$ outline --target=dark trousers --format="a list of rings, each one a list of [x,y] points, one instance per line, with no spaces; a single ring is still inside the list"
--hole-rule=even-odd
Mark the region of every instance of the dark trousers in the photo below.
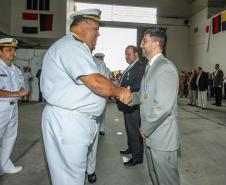
[[[226,83],[224,83],[224,99],[226,99]]]
[[[43,99],[42,94],[40,87],[40,82],[38,83],[39,93],[39,102],[42,102]]]
[[[126,113],[126,112],[123,113],[125,122],[126,131],[127,133],[128,145],[131,150],[132,154],[132,158],[138,160],[143,160],[143,140],[141,136],[140,137],[139,129],[141,125],[140,112],[140,110],[138,109],[130,113]]]
[[[222,98],[222,87],[214,87],[215,99],[215,104],[219,106],[221,106]]]

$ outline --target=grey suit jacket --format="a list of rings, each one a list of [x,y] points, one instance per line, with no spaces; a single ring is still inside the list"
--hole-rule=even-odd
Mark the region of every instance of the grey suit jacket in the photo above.
[[[151,66],[147,64],[144,76],[141,85],[141,89],[138,93],[134,93],[134,99],[132,103],[133,104],[141,103],[140,108],[142,125],[141,127],[147,137],[146,141],[146,145],[154,149],[162,151],[173,151],[179,148],[181,143],[180,138],[180,134],[177,122],[177,100],[179,81],[178,76],[178,72],[174,64],[162,55],[160,55],[154,62]],[[147,87],[145,93],[145,83]]]

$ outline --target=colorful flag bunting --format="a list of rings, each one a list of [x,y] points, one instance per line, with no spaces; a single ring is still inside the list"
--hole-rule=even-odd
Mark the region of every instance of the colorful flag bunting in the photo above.
[[[51,14],[40,14],[40,31],[52,31],[53,17],[53,15]]]
[[[212,19],[212,33],[215,34],[221,31],[221,15],[222,14],[218,15]]]

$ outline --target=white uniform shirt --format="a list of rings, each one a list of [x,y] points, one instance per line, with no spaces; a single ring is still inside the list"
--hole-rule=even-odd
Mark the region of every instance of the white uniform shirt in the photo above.
[[[73,37],[73,33],[68,33],[68,34],[53,44],[47,52],[44,58],[42,67],[41,80],[41,89],[43,96],[49,104],[59,107],[64,109],[75,110],[82,113],[87,113],[91,115],[98,116],[102,113],[105,105],[105,100],[101,97],[97,95],[93,92],[85,85],[78,78],[84,75],[89,75],[95,73],[99,73],[96,65],[93,60],[90,50],[86,44],[76,40]]]
[[[109,69],[107,67],[104,61],[101,60],[95,57],[93,57],[93,59],[96,64],[100,74],[101,74],[107,78],[110,79],[110,73],[111,73]]]
[[[22,88],[24,88],[24,79],[21,71],[19,68],[12,64],[11,66],[6,65],[0,58],[0,89],[5,90],[12,92],[18,91]],[[18,98],[14,97],[9,97],[11,98],[0,98],[0,102],[17,102]]]
[[[25,89],[30,90],[30,82],[32,78],[32,74],[29,72],[25,72],[23,73],[24,79]]]

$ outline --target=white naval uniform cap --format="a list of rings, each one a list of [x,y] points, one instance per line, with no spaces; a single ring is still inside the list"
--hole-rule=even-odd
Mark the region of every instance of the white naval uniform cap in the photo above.
[[[104,58],[106,56],[102,53],[95,53],[94,56],[95,57],[99,58],[98,57]]]
[[[12,38],[0,38],[0,47],[13,47],[17,48],[18,42],[16,39]]]
[[[78,11],[77,11],[71,15],[71,19],[72,17],[73,21],[78,20],[85,19],[89,19],[93,20],[97,22],[102,26],[104,25],[102,21],[101,20],[101,13],[100,9],[96,9],[92,8],[94,9],[86,9]]]

